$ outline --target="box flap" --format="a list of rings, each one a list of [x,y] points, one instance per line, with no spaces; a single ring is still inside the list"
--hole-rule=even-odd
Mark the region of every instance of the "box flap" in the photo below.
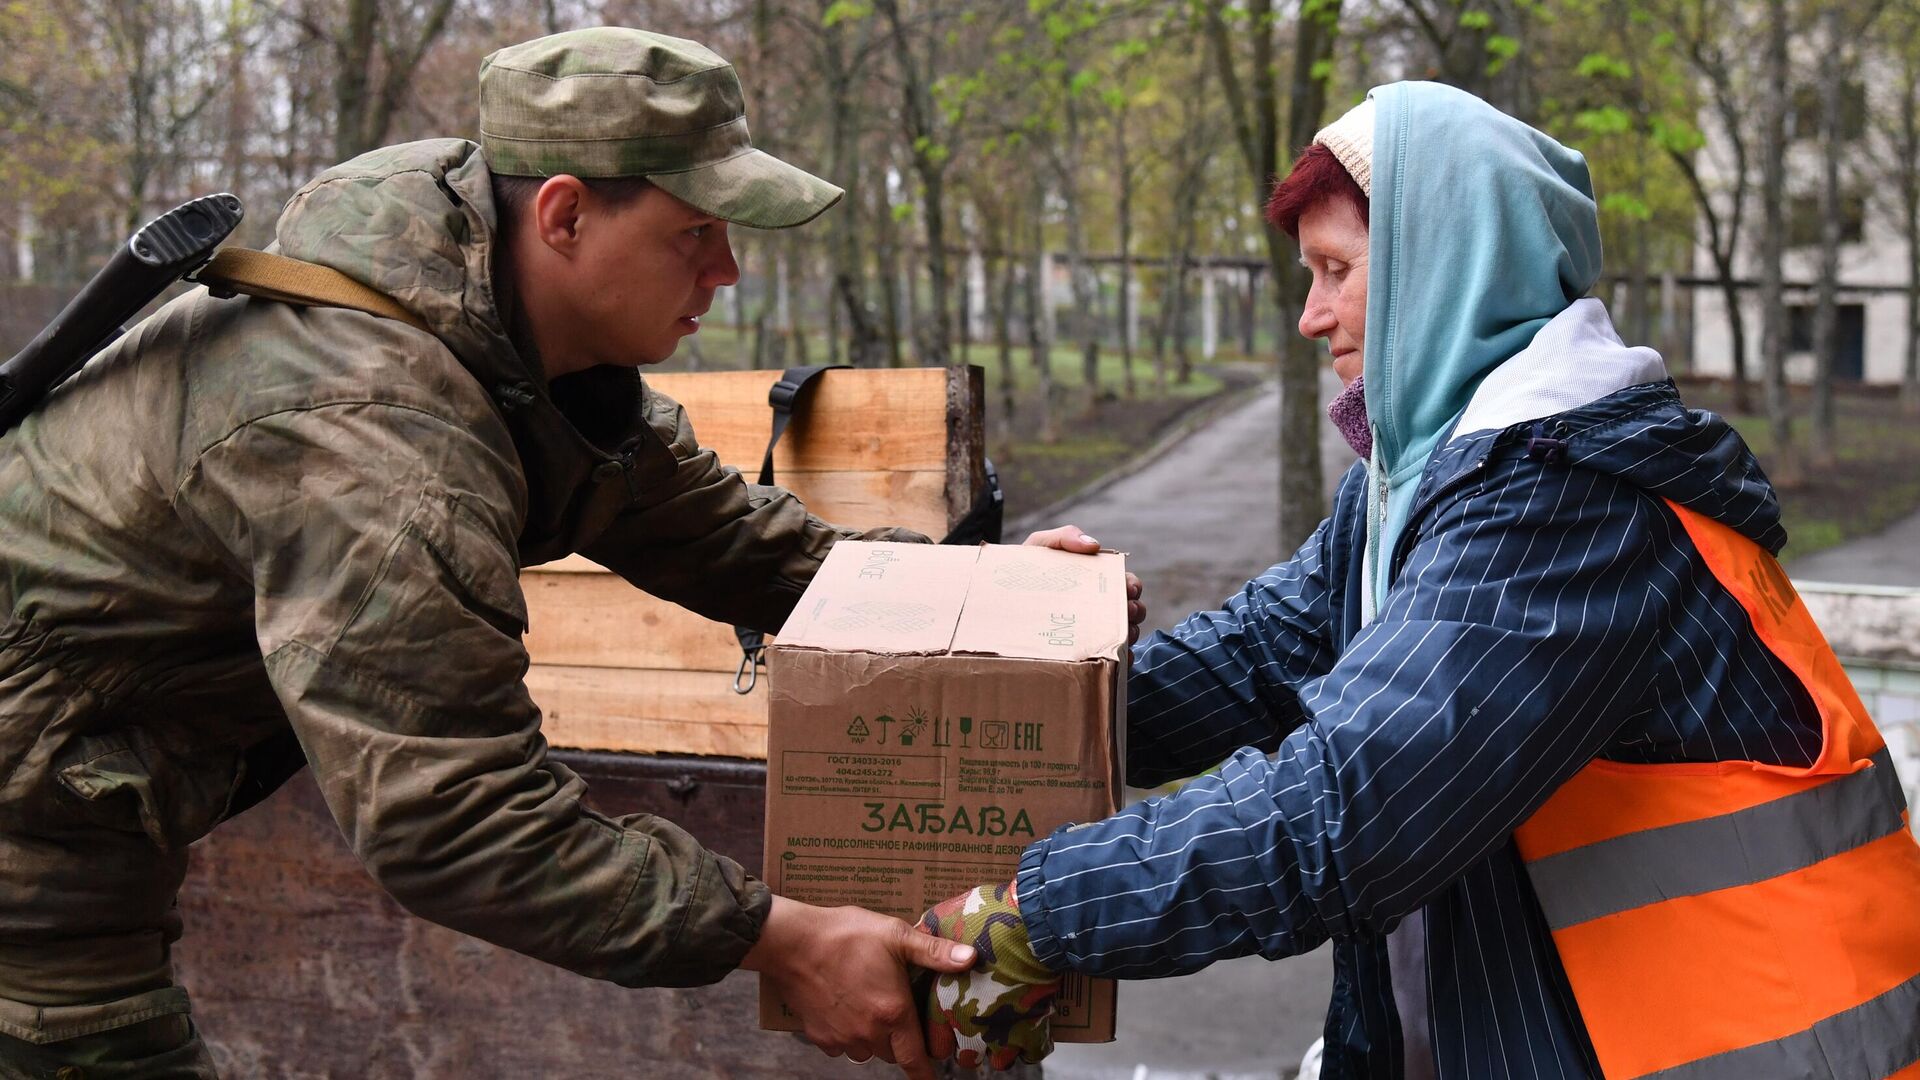
[[[907,543],[842,541],[833,546],[803,597],[777,636],[781,646],[899,654],[944,652],[949,648],[966,602],[971,571],[980,556],[981,548]]]
[[[954,652],[1069,661],[1119,657],[1127,637],[1124,555],[1108,552],[1090,556],[1041,547],[985,545],[972,569],[971,586],[950,646]]]

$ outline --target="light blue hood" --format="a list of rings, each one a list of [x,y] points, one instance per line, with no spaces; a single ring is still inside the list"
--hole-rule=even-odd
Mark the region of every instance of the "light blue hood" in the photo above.
[[[1383,597],[1392,546],[1406,524],[1415,489],[1426,463],[1489,372],[1524,349],[1539,330],[1593,287],[1601,270],[1601,247],[1591,179],[1583,156],[1462,90],[1429,82],[1402,82],[1376,88],[1371,177],[1368,298],[1364,353],[1365,396],[1374,438],[1370,524],[1374,596]]]

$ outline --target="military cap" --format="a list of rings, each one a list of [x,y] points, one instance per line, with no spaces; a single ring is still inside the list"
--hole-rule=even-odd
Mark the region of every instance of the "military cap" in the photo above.
[[[522,176],[574,175],[582,178],[643,177],[703,212],[752,227],[781,228],[808,222],[841,198],[842,189],[751,146],[740,83],[730,63],[697,42],[629,28],[603,27],[563,32],[499,50],[484,58],[479,74],[481,146],[487,164],[496,174]]]

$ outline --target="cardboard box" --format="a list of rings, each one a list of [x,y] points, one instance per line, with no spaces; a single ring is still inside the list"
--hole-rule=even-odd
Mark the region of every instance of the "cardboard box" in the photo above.
[[[766,879],[777,893],[816,905],[853,904],[912,920],[933,904],[972,886],[1010,880],[1027,845],[1065,823],[1102,819],[1118,809],[1122,786],[1127,622],[1124,557],[1114,552],[1088,556],[1032,547],[840,542],[833,549],[768,653],[769,703]],[[1113,982],[1069,975],[1056,1006],[1052,1035],[1059,1042],[1105,1042],[1114,1038]],[[797,1020],[763,984],[760,1025],[771,1030],[797,1030]]]

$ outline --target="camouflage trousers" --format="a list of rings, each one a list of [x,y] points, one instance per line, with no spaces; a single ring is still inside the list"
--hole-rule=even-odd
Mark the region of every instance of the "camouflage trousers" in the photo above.
[[[218,1080],[212,1058],[188,1016],[186,993],[176,986],[104,1003],[61,1006],[33,1006],[0,998],[0,1080]]]

